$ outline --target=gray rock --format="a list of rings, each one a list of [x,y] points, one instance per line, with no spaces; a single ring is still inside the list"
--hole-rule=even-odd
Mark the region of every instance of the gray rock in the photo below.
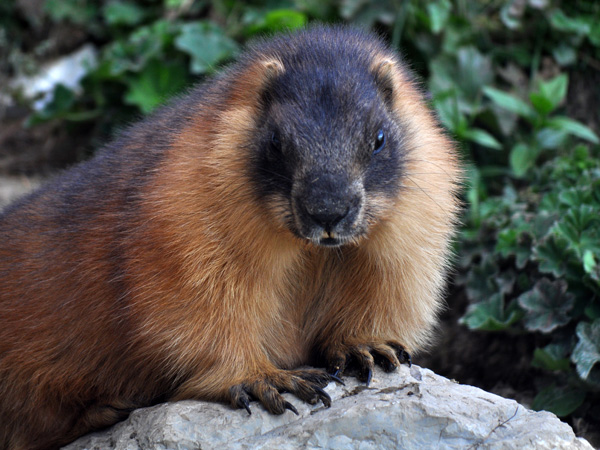
[[[90,434],[65,447],[64,450],[103,449],[127,450],[158,449],[315,449],[364,450],[381,449],[593,449],[588,442],[575,436],[571,428],[551,413],[531,411],[514,401],[503,398],[474,387],[458,384],[417,366],[410,368],[403,366],[399,371],[388,375],[378,370],[368,388],[349,376],[345,378],[346,387],[331,383],[326,389],[333,399],[331,408],[304,404],[289,394],[285,394],[301,413],[298,417],[289,411],[281,416],[270,415],[257,403],[252,403],[252,416],[243,410],[234,410],[226,405],[196,401],[169,403],[134,411],[128,419],[105,431]]]
[[[28,193],[40,185],[41,181],[38,177],[31,177],[4,176],[0,178],[0,211],[9,204],[24,195]]]

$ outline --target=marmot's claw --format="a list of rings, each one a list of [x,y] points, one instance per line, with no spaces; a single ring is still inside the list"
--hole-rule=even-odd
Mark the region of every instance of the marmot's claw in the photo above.
[[[410,368],[412,366],[412,362],[410,354],[404,350],[403,351],[402,349],[400,357],[402,363],[403,362],[407,363]]]
[[[240,398],[238,405],[241,407],[245,408],[249,415],[253,414],[252,413],[249,405],[249,401],[248,398]],[[239,404],[240,402],[241,404],[240,406]]]
[[[343,372],[347,361],[358,370],[358,378],[369,386],[372,380],[372,376],[375,365],[382,367],[387,372],[391,372],[397,369],[402,363],[406,363],[411,367],[411,356],[405,349],[403,345],[396,341],[366,341],[368,342],[351,345],[342,344],[329,350],[324,353],[330,355],[328,361],[329,371],[334,373],[329,377],[342,384],[338,376]]]
[[[331,406],[331,398],[327,392],[326,392],[321,388],[316,387],[315,390],[317,393],[324,406],[328,408]]]
[[[231,404],[235,407],[246,409],[250,415],[249,402],[251,398],[259,401],[271,414],[283,414],[288,409],[298,416],[298,410],[280,394],[286,391],[293,394],[300,399],[310,404],[315,404],[320,400],[328,408],[331,404],[331,397],[322,389],[334,378],[322,369],[307,368],[294,370],[279,370],[250,378],[239,384],[232,386],[229,390]]]
[[[402,363],[407,363],[410,368],[412,364],[410,353],[405,350],[403,346],[397,343],[390,343],[389,345],[394,349],[398,358],[401,364]]]
[[[244,408],[250,416],[252,413],[249,404],[250,398],[245,386],[241,384],[230,387],[229,391],[231,398],[231,402],[234,407],[240,408]]]
[[[299,414],[296,408],[290,403],[286,401],[285,404],[285,408],[291,411],[298,416],[299,416]]]
[[[339,369],[333,374],[329,374],[330,379],[342,385],[342,386],[346,386],[345,385],[344,381],[340,378],[339,379],[338,375],[340,371]]]

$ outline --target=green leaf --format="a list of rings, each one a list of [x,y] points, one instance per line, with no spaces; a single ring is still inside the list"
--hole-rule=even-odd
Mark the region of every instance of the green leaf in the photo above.
[[[542,278],[535,285],[533,289],[522,294],[518,297],[518,302],[521,307],[526,310],[525,323],[525,327],[531,331],[540,331],[544,333],[549,333],[559,327],[566,325],[571,319],[568,314],[573,309],[574,303],[574,295],[566,291],[568,286],[565,280],[561,279],[553,282],[546,278]]]
[[[27,126],[31,126],[48,121],[49,120],[57,118],[63,118],[72,108],[75,102],[75,94],[69,89],[62,84],[58,84],[53,93],[52,98],[43,108],[43,109],[33,114],[28,120],[26,124]]]
[[[541,82],[539,86],[539,93],[549,101],[550,101],[553,107],[552,110],[553,110],[565,99],[567,92],[568,82],[568,78],[567,74],[561,74],[556,77],[552,79],[545,82]]]
[[[577,53],[576,49],[563,42],[558,45],[552,49],[552,54],[559,65],[563,67],[570,66],[577,62]]]
[[[548,235],[540,241],[534,249],[535,258],[539,263],[539,270],[544,273],[550,273],[558,278],[564,276],[568,270],[568,263],[572,256],[572,251],[569,250],[567,241],[559,236],[553,235]]]
[[[539,151],[537,148],[522,143],[518,143],[512,148],[509,156],[511,169],[516,177],[523,177],[535,163],[536,160],[539,155]]]
[[[536,115],[535,111],[529,105],[519,98],[500,90],[487,86],[483,88],[484,94],[488,96],[496,105],[514,113],[529,120],[533,119]]]
[[[199,21],[185,24],[181,28],[181,32],[175,41],[175,46],[179,49],[191,56],[191,65],[190,69],[192,73],[199,74],[211,72],[216,69],[216,65],[234,56],[239,50],[237,43],[224,34],[222,29],[213,23],[204,21]]]
[[[584,390],[568,386],[557,386],[553,384],[538,393],[534,399],[532,404],[532,408],[537,411],[544,410],[550,411],[560,417],[567,416],[577,409],[585,400],[586,394]]]
[[[499,272],[496,262],[491,258],[486,258],[478,264],[472,266],[468,274],[466,282],[466,291],[469,299],[476,301],[490,297],[498,292],[498,287],[495,281],[495,279]]]
[[[550,13],[550,22],[553,28],[562,31],[570,33],[577,34],[585,35],[589,33],[591,29],[589,24],[584,20],[577,18],[572,18],[565,15],[563,11],[559,9],[556,9]]]
[[[474,46],[466,46],[458,49],[456,53],[457,61],[456,74],[452,83],[460,85],[460,90],[464,95],[462,100],[468,103],[479,102],[479,98],[481,90],[484,86],[492,82],[494,78],[494,71],[492,67],[492,61],[490,56],[483,53]]]
[[[578,338],[578,342],[570,358],[576,366],[577,373],[583,380],[587,379],[596,363],[600,362],[600,319],[596,319],[593,323],[585,322],[581,322],[577,325],[576,334]]]
[[[589,190],[576,187],[573,188],[563,190],[559,193],[558,197],[560,204],[566,206],[570,208],[577,208],[581,205],[591,202]]]
[[[107,46],[103,53],[103,60],[108,63],[108,72],[112,77],[119,78],[126,72],[139,72],[145,67],[149,60],[156,58],[163,58],[163,51],[172,41],[175,27],[167,21],[163,20],[159,20],[150,25],[137,28],[127,39],[118,40]]]
[[[439,0],[434,2],[429,2],[427,5],[427,9],[430,21],[430,26],[431,30],[434,34],[438,34],[444,29],[447,22],[450,16],[452,5],[450,1],[446,0]]]
[[[538,92],[532,92],[529,97],[532,104],[536,110],[539,114],[545,116],[549,114],[553,110],[555,106],[552,101],[542,94]]]
[[[585,309],[585,315],[593,321],[597,319],[600,319],[600,303],[597,301],[592,301]]]
[[[142,21],[144,17],[144,11],[141,7],[134,3],[123,1],[112,1],[104,5],[103,14],[105,20],[109,25],[116,26],[124,25],[131,26],[136,25]]]
[[[459,109],[457,96],[455,92],[448,91],[440,93],[434,99],[434,105],[441,122],[448,129],[455,134],[458,134],[460,129],[460,124],[465,120]]]
[[[592,44],[597,47],[600,47],[600,23],[596,21],[596,22],[592,24],[592,27],[590,32],[588,36],[589,39]]]
[[[271,32],[278,32],[288,30],[292,30],[304,27],[308,20],[307,16],[303,13],[288,9],[281,9],[277,10],[273,10],[266,14],[264,22],[264,28]]]
[[[512,15],[512,10],[514,7],[513,2],[508,1],[502,7],[500,11],[500,17],[504,25],[511,30],[515,30],[521,28],[521,24],[520,17]]]
[[[469,329],[487,331],[499,331],[507,329],[522,317],[522,312],[518,307],[515,302],[511,303],[508,308],[504,308],[504,302],[503,295],[497,293],[488,299],[469,306],[465,314],[459,321],[462,324],[466,325]]]
[[[480,145],[493,149],[498,150],[502,150],[502,145],[492,135],[485,131],[481,129],[475,128],[467,128],[463,133],[462,137],[468,140],[475,142]]]
[[[589,205],[580,205],[571,209],[559,219],[561,220],[554,225],[553,230],[556,234],[566,239],[570,248],[574,250],[578,257],[583,258],[584,251],[588,250],[600,253],[600,224],[599,209]]]
[[[514,256],[517,269],[523,269],[525,266],[531,255],[532,237],[528,232],[523,232],[516,229],[503,229],[498,234],[495,250],[504,257]]]
[[[567,354],[561,345],[551,344],[543,348],[535,348],[534,355],[531,366],[551,371],[568,371],[570,366],[570,361]]]
[[[562,147],[565,143],[567,139],[568,135],[567,131],[550,128],[543,128],[535,133],[536,142],[539,147],[543,149],[556,149]]]
[[[595,269],[597,265],[597,262],[595,258],[594,253],[590,250],[585,250],[583,257],[583,261],[584,269],[586,273],[591,274]]]
[[[89,24],[94,20],[97,12],[96,2],[89,0],[46,0],[43,4],[45,10],[52,19],[57,22],[64,20],[80,25]]]
[[[591,129],[579,122],[570,118],[561,116],[553,117],[546,122],[551,127],[565,132],[596,144],[600,143],[600,141],[596,133]]]
[[[157,60],[152,60],[140,74],[132,78],[128,81],[129,89],[125,97],[125,102],[131,104],[138,106],[142,112],[146,114],[150,112],[170,96],[182,89],[186,83],[186,72],[183,64],[166,64]]]

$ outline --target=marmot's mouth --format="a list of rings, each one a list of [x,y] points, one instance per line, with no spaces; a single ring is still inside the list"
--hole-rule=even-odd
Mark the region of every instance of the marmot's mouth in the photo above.
[[[321,238],[318,243],[320,245],[327,247],[332,247],[342,245],[344,241],[334,237],[328,237],[326,238]]]

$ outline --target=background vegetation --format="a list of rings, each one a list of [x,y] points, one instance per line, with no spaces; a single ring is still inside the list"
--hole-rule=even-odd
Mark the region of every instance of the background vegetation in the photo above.
[[[39,129],[51,134],[68,129],[66,142],[77,143],[76,153],[53,150],[52,157],[63,165],[86,157],[120,125],[150,112],[162,102],[236,57],[248,39],[302,26],[313,21],[349,23],[375,30],[401,51],[420,77],[442,122],[459,143],[469,172],[462,232],[457,245],[458,263],[445,322],[454,342],[445,341],[428,361],[438,372],[491,389],[512,382],[510,393],[535,408],[553,411],[598,445],[594,430],[600,429],[600,242],[600,2],[547,0],[438,0],[429,2],[390,0],[273,0],[261,2],[166,0],[93,1],[89,0],[14,1],[0,4],[0,65],[6,81],[36,72],[45,61],[71,52],[88,42],[97,50],[97,63],[89,67],[79,89],[58,85],[40,110],[21,107],[32,104],[13,91],[10,95],[20,101],[4,108],[0,120],[8,122],[16,109],[32,137]],[[0,134],[0,162],[10,153],[12,163],[0,164],[5,173],[37,170],[20,157],[22,142],[11,150],[10,139]],[[519,376],[500,379],[506,371],[492,369],[494,363],[518,372]]]

